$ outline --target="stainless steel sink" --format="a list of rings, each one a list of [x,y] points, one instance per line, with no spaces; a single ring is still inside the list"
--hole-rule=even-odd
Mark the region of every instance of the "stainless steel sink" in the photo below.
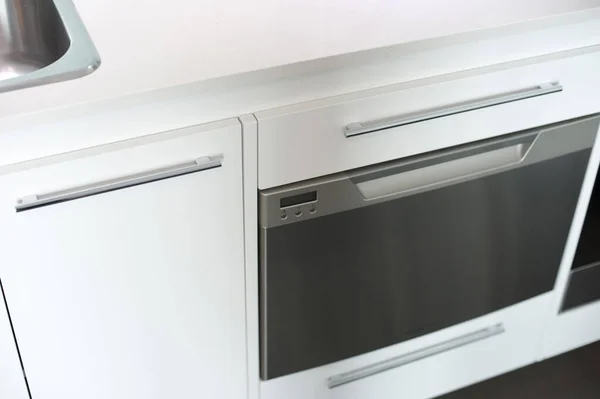
[[[0,0],[0,92],[4,92],[77,78],[89,74],[100,66],[100,58],[71,0]]]

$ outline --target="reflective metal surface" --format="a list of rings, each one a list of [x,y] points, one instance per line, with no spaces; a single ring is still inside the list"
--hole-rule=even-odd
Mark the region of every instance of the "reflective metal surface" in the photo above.
[[[15,208],[16,212],[20,212],[88,197],[140,185],[212,169],[221,167],[223,155],[208,157],[210,156],[206,156],[198,158],[193,161],[168,166],[157,169],[142,172],[131,175],[106,180],[42,195],[35,194],[27,196],[17,201]]]
[[[94,71],[100,64],[100,58],[71,0],[0,0],[0,92],[8,91],[81,77]]]
[[[430,110],[368,122],[356,122],[348,124],[344,131],[346,137],[351,137],[363,134],[376,132],[382,130],[442,117],[471,111],[496,105],[523,100],[534,97],[560,92],[564,88],[557,82],[549,82],[519,90],[483,98],[475,99],[458,104],[454,104]]]

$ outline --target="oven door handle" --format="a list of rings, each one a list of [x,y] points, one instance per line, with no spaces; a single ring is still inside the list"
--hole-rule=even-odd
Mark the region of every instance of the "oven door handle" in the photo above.
[[[467,112],[502,104],[519,101],[531,98],[554,93],[561,92],[564,88],[557,82],[549,82],[518,90],[475,99],[428,110],[371,121],[365,122],[354,122],[347,125],[344,130],[346,138],[410,124]]]
[[[474,146],[466,150],[446,151],[440,154],[433,154],[417,162],[404,164],[398,167],[384,166],[380,168],[370,168],[358,174],[349,176],[362,196],[364,200],[373,200],[388,196],[408,195],[422,191],[477,178],[484,175],[517,166],[525,160],[539,137],[539,133],[531,133],[519,137],[505,138]]]

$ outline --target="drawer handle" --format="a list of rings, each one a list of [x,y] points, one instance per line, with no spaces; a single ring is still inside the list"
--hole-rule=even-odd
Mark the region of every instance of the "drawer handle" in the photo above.
[[[448,106],[428,110],[420,112],[367,122],[356,122],[348,124],[345,128],[345,137],[351,137],[386,129],[424,121],[466,112],[511,102],[519,101],[530,98],[563,91],[563,87],[557,82],[550,82],[537,85],[536,86],[482,98],[467,101]]]
[[[197,158],[193,161],[152,170],[87,185],[74,188],[41,195],[30,195],[18,200],[15,206],[16,213],[40,207],[73,200],[143,184],[210,169],[221,167],[223,156],[218,156]]]
[[[327,383],[328,388],[330,389],[361,379],[423,359],[432,356],[495,336],[505,332],[502,322],[498,324],[437,344],[412,352],[363,367],[352,371],[336,375],[328,378]]]

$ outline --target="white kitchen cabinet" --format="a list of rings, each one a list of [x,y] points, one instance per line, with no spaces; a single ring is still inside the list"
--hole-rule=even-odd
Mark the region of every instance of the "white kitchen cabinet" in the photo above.
[[[235,119],[204,125],[90,149],[5,170],[0,176],[0,273],[33,399],[240,398],[247,396],[241,127]]]
[[[541,61],[533,59],[482,70],[472,70],[448,77],[440,77],[436,84],[416,82],[393,85],[262,111],[255,114],[259,125],[258,151],[259,155],[258,186],[263,189],[419,154],[559,122],[595,113],[600,109],[600,97],[596,94],[600,86],[600,53],[595,47],[577,55],[559,54]]]
[[[11,328],[6,306],[0,290],[0,398],[21,399],[29,399],[24,378],[18,356],[17,349]]]

